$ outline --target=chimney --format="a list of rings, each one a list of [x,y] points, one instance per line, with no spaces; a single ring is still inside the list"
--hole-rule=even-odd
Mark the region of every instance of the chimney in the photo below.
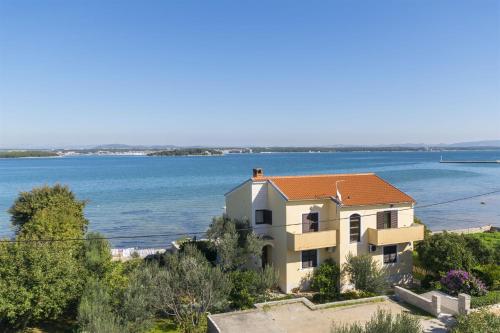
[[[263,176],[263,169],[261,168],[254,168],[253,171],[253,178],[258,178]]]

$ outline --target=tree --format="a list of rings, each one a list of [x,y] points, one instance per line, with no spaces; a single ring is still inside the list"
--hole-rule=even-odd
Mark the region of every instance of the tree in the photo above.
[[[329,259],[323,262],[314,272],[312,278],[311,285],[311,289],[318,292],[318,296],[316,296],[316,299],[322,302],[326,301],[330,301],[334,299],[339,295],[340,268],[333,260]]]
[[[451,270],[460,269],[467,271],[471,271],[476,261],[472,251],[468,248],[464,237],[461,235],[444,232],[439,234],[433,234],[417,244],[416,249],[418,253],[420,262],[423,268],[433,273],[436,277],[442,275]]]
[[[187,246],[183,252],[164,257],[166,262],[164,268],[154,264],[148,265],[146,269],[150,270],[150,274],[153,278],[153,283],[155,287],[153,304],[157,310],[174,316],[184,332],[196,332],[203,331],[201,324],[205,318],[205,313],[211,309],[221,307],[225,304],[230,288],[230,282],[228,276],[218,267],[212,267],[195,247]]]
[[[91,232],[86,235],[86,240],[83,245],[83,255],[84,265],[91,275],[93,275],[98,278],[101,279],[105,278],[110,272],[112,268],[110,244],[100,233],[95,232]]]
[[[389,312],[379,309],[371,318],[370,320],[363,325],[359,323],[347,324],[339,326],[334,324],[332,328],[332,333],[419,333],[423,332],[419,319],[405,312],[394,315]]]
[[[350,253],[349,253],[343,268],[343,272],[350,280],[354,284],[356,289],[367,292],[382,293],[387,288],[386,275],[386,271],[382,268],[374,261],[372,256],[366,254],[362,255],[354,256]]]
[[[84,215],[85,201],[79,201],[68,187],[57,184],[52,187],[46,186],[35,188],[29,192],[21,192],[9,210],[12,225],[16,228],[16,235],[22,235],[32,238],[36,237],[41,238],[80,238],[85,234],[88,222]]]
[[[92,278],[88,282],[78,307],[78,314],[77,318],[80,332],[95,332],[118,333],[123,332],[123,328],[117,315],[114,313],[111,300],[111,296],[104,284],[96,279]]]
[[[78,300],[82,289],[84,272],[74,253],[74,248],[65,243],[31,242],[27,243],[0,243],[0,321],[2,325],[10,327],[24,327],[31,322],[56,319]]]
[[[252,230],[248,221],[242,221],[230,219],[225,216],[214,218],[207,232],[207,236],[211,241],[212,246],[216,249],[219,263],[224,271],[240,268],[246,264],[251,257],[260,256],[263,244],[259,238]]]
[[[83,215],[84,201],[78,201],[68,187],[59,185],[36,188],[29,192],[22,192],[9,210],[12,223],[16,230],[16,243],[2,243],[0,251],[0,320],[5,326],[22,327],[34,321],[53,320],[74,307],[80,296],[87,275],[82,262],[82,241],[60,242],[46,240],[57,238],[74,238],[78,240],[83,237],[88,222]]]

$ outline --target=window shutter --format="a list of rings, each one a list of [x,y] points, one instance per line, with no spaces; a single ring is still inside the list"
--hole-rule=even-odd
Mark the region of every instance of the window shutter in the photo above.
[[[310,232],[310,224],[311,224],[309,219],[308,218],[308,214],[303,214],[302,217],[302,231],[303,233]]]
[[[377,212],[377,229],[384,229],[384,212]]]
[[[397,210],[393,210],[392,212],[391,210],[391,228],[398,228],[398,212]]]

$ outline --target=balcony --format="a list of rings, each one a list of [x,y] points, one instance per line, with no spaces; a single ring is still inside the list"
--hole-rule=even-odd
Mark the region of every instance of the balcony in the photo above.
[[[325,231],[313,232],[295,234],[287,232],[287,239],[288,249],[291,251],[299,251],[322,248],[336,246],[336,238],[337,234],[336,230],[329,230]]]
[[[425,226],[421,225],[414,224],[408,227],[395,228],[383,229],[376,229],[368,228],[368,243],[379,246],[382,245],[395,244],[423,240],[424,236],[424,227]]]

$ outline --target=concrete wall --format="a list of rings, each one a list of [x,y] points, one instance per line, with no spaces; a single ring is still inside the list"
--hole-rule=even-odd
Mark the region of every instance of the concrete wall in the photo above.
[[[302,215],[313,212],[319,213],[319,231],[337,230],[335,233],[324,234],[307,237],[308,243],[306,247],[311,249],[311,243],[315,238],[320,237],[321,242],[317,242],[318,265],[327,259],[333,259],[340,267],[344,264],[349,253],[356,255],[369,253],[383,266],[383,247],[379,245],[374,252],[369,252],[369,245],[368,228],[376,229],[376,215],[377,211],[398,210],[398,228],[409,227],[413,222],[413,210],[411,204],[387,205],[356,207],[346,207],[338,206],[332,199],[327,199],[296,201],[287,201],[281,192],[268,182],[256,182],[248,181],[226,195],[226,212],[229,217],[240,219],[248,218],[254,227],[256,233],[273,237],[272,244],[271,259],[273,264],[280,274],[279,285],[282,291],[289,292],[294,288],[306,286],[309,278],[315,268],[302,269],[302,262],[301,251],[291,248],[288,240],[295,234],[302,234]],[[409,282],[412,277],[412,242],[397,243],[398,253],[397,262],[384,265],[390,275],[390,280],[394,283],[402,283]],[[349,235],[349,217],[353,214],[361,214],[361,242],[351,243]],[[268,209],[272,211],[273,222],[272,226],[264,225],[255,225],[255,209]],[[322,235],[336,238],[328,248],[324,247],[330,243]],[[398,233],[403,233],[405,237],[411,237],[406,229]],[[294,238],[294,243],[300,241]]]
[[[457,298],[448,295],[441,292],[435,291],[430,292],[420,295],[414,293],[401,287],[395,287],[395,293],[398,298],[423,310],[437,317],[439,314],[444,313],[453,315],[466,314],[470,312],[470,296],[466,294],[459,294]]]
[[[253,216],[252,207],[252,200],[251,202],[252,194],[252,181],[247,181],[229,193],[227,193],[225,198],[226,206],[226,213],[228,217],[235,219],[243,220],[246,219],[251,220]]]
[[[440,301],[441,301],[439,296],[433,295],[431,300],[430,300],[403,288],[396,286],[395,289],[395,293],[398,298],[407,303],[415,306],[432,315],[437,317],[441,312],[441,306]]]
[[[330,207],[336,203],[329,199],[319,200],[296,201],[286,202],[286,232],[297,234],[302,233],[302,215],[308,213],[319,212],[319,231],[334,230],[334,225],[330,220],[332,219],[331,212],[335,212],[337,209]],[[302,255],[301,251],[292,251],[287,249],[286,259],[287,261],[286,267],[287,281],[286,289],[282,290],[289,293],[293,288],[307,288],[310,277],[315,268],[302,268]],[[331,258],[331,254],[325,248],[321,248],[317,250],[318,252],[318,265],[328,258]]]
[[[413,243],[403,243],[397,244],[397,248],[398,254],[396,263],[386,264],[383,263],[383,247],[378,245],[374,252],[369,252],[369,248],[368,229],[377,229],[377,220],[376,213],[380,211],[394,210],[398,210],[398,228],[407,227],[413,223],[414,213],[411,204],[400,204],[398,205],[387,205],[356,207],[341,207],[339,211],[340,223],[338,234],[339,241],[337,246],[335,255],[338,259],[338,264],[343,265],[346,261],[346,257],[350,252],[352,255],[371,254],[375,260],[385,267],[390,275],[391,282],[396,283],[407,283],[411,278],[413,261],[412,257]],[[361,217],[361,231],[360,242],[350,243],[350,216],[358,213]]]
[[[273,239],[274,246],[272,252],[272,261],[274,266],[279,272],[279,286],[282,291],[288,292],[287,285],[287,237],[285,224],[286,220],[286,211],[285,206],[286,202],[281,193],[272,186],[268,186],[267,201],[268,207],[272,212],[273,220],[272,224],[273,228],[269,228],[268,233]]]

